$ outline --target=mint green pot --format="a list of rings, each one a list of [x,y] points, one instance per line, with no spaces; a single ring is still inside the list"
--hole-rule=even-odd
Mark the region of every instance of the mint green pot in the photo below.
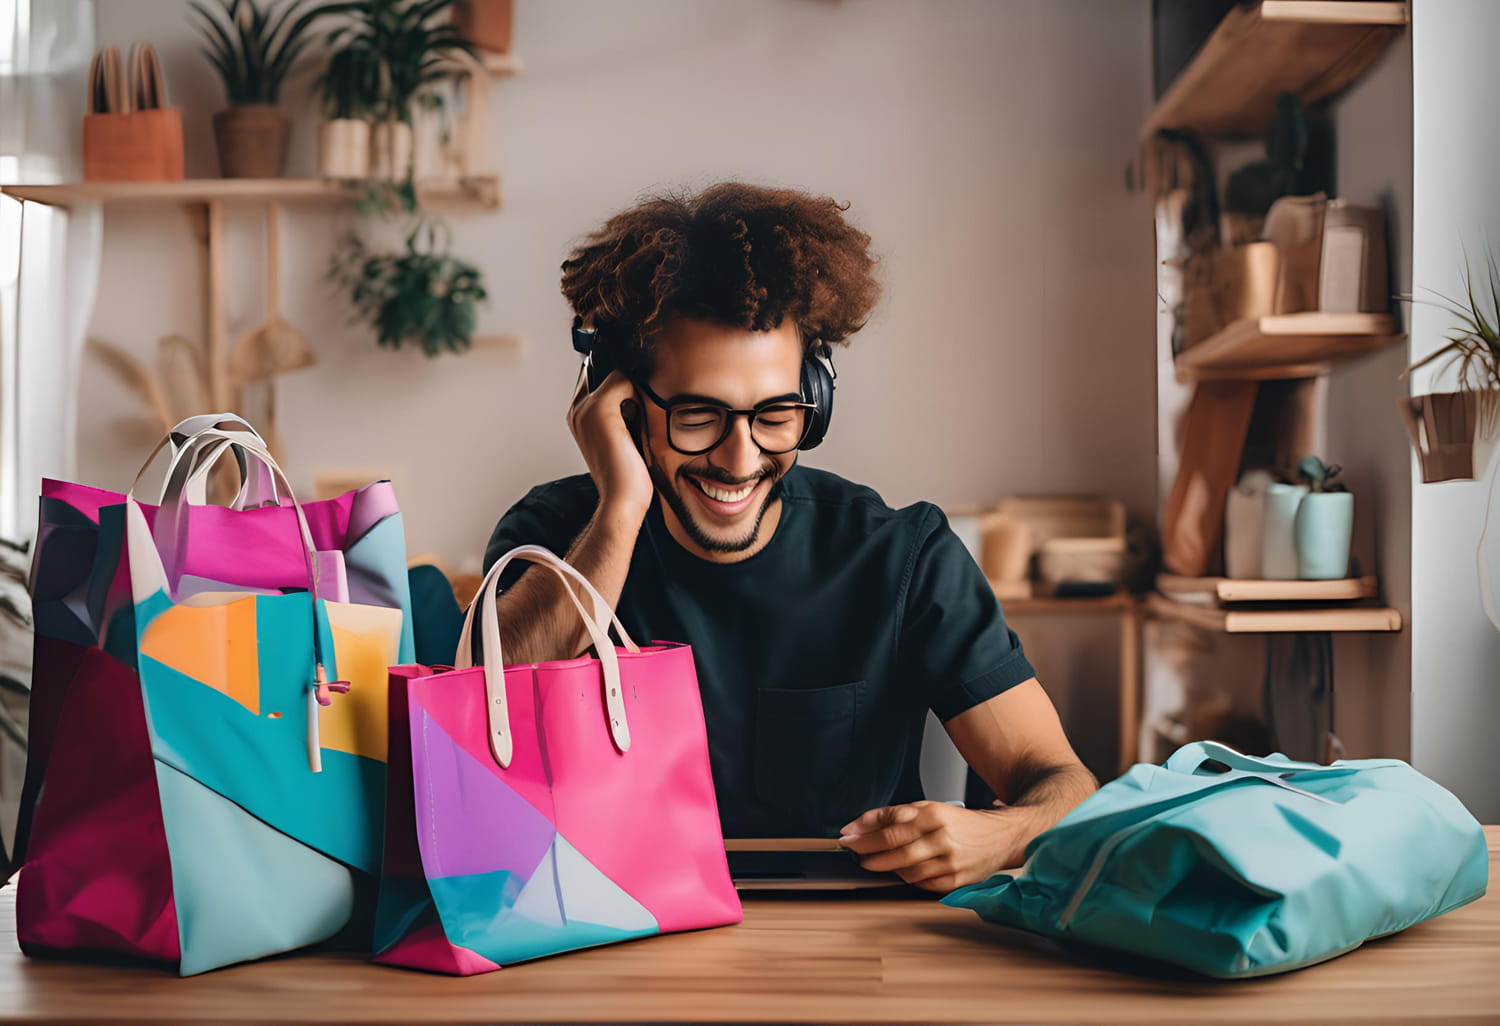
[[[1354,495],[1348,492],[1309,493],[1303,497],[1295,515],[1294,531],[1300,578],[1318,580],[1342,579],[1347,576],[1354,514]]]

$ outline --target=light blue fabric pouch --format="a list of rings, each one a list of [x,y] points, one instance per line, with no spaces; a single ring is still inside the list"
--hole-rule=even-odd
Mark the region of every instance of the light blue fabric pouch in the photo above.
[[[1254,759],[1215,742],[1195,742],[1176,751],[1162,767],[1138,765],[1088,798],[1058,824],[1029,843],[1022,869],[953,891],[943,903],[973,909],[986,919],[1053,937],[1130,952],[1224,979],[1264,975],[1310,966],[1478,899],[1487,887],[1488,859],[1483,829],[1454,796],[1398,759],[1342,760],[1327,766],[1291,761],[1280,755]]]

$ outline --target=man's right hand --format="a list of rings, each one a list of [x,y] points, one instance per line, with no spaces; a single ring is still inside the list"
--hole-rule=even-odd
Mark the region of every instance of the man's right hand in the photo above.
[[[599,492],[601,515],[621,518],[637,528],[644,519],[653,497],[654,487],[644,459],[621,410],[622,403],[628,401],[639,405],[634,386],[619,370],[610,373],[593,393],[587,392],[587,381],[581,380],[567,413],[569,427]],[[638,415],[644,417],[645,411],[638,408]]]

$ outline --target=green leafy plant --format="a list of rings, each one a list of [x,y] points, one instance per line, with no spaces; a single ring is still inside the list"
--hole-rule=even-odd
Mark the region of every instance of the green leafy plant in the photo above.
[[[380,100],[380,63],[377,55],[361,47],[347,47],[336,51],[330,56],[327,67],[317,83],[322,97],[325,115],[332,119],[361,119],[374,115]]]
[[[424,89],[452,71],[451,62],[459,53],[475,56],[474,48],[447,19],[439,17],[447,12],[455,0],[356,0],[329,5],[329,12],[348,16],[348,21],[331,31],[326,39],[333,48],[362,50],[378,61],[379,89],[377,116],[389,120],[410,122],[413,106]]]
[[[1342,471],[1342,466],[1326,464],[1316,455],[1310,455],[1300,460],[1296,469],[1296,476],[1301,482],[1306,484],[1313,493],[1346,491],[1344,484],[1333,481]]]
[[[204,51],[219,73],[231,105],[275,104],[284,79],[313,37],[308,31],[314,22],[328,12],[329,5],[309,6],[312,0],[287,0],[262,4],[259,0],[217,0],[218,6],[211,8],[207,2],[188,0],[200,19],[198,28],[206,44]]]
[[[1324,185],[1324,168],[1310,158],[1312,134],[1302,105],[1293,93],[1281,93],[1275,101],[1275,113],[1265,141],[1266,158],[1243,166],[1229,175],[1225,191],[1225,208],[1232,213],[1263,216],[1274,202],[1282,196],[1318,192]]]
[[[1500,268],[1493,253],[1487,253],[1487,281],[1476,282],[1466,254],[1464,262],[1465,303],[1427,289],[1437,300],[1419,299],[1410,294],[1399,296],[1403,301],[1424,303],[1447,311],[1459,321],[1445,336],[1446,344],[1408,368],[1408,373],[1446,357],[1444,368],[1457,364],[1457,379],[1460,391],[1500,389]],[[1483,295],[1487,284],[1488,296]]]
[[[374,327],[379,345],[397,349],[408,343],[420,346],[429,357],[447,350],[457,352],[468,349],[476,324],[476,305],[488,299],[478,268],[448,254],[439,243],[436,223],[424,220],[407,235],[403,250],[398,253],[372,252],[359,236],[353,234],[330,266],[330,276],[349,290],[357,318]]]

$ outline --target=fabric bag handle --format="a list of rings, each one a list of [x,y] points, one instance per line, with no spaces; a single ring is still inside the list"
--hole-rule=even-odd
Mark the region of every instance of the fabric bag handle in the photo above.
[[[480,618],[489,742],[493,757],[503,769],[512,762],[514,746],[507,701],[502,647],[494,587],[504,569],[513,559],[522,559],[548,568],[560,578],[564,589],[578,611],[596,651],[602,671],[605,708],[614,745],[622,754],[630,750],[630,733],[624,705],[617,652],[608,635],[608,625],[613,624],[626,651],[639,652],[638,646],[631,640],[613,611],[587,578],[544,546],[520,545],[501,556],[490,569],[468,609],[458,643],[455,669],[472,667],[472,636],[475,606],[483,604]],[[594,612],[591,616],[572,586],[575,582],[593,600]]]
[[[177,590],[185,520],[182,515],[190,482],[204,467],[210,465],[231,449],[259,464],[285,496],[297,519],[307,573],[311,615],[314,677],[307,690],[307,749],[310,772],[322,771],[318,707],[331,704],[330,691],[348,692],[348,682],[328,680],[322,646],[318,562],[309,524],[301,504],[297,501],[284,471],[266,449],[248,440],[244,432],[206,428],[194,433],[191,445],[204,448],[200,458],[187,454],[176,462],[164,484],[162,499],[157,518],[158,530],[152,537],[171,598]],[[138,505],[133,486],[126,498],[127,504]],[[164,554],[154,535],[163,535],[168,549]]]
[[[190,446],[193,436],[206,429],[211,428],[237,433],[241,431],[248,436],[246,440],[268,449],[265,440],[249,422],[233,413],[204,414],[186,418],[173,427],[168,434],[174,463]],[[235,453],[241,476],[241,487],[229,507],[235,509],[254,508],[269,504],[280,505],[274,478],[262,464],[248,460],[237,449]],[[206,481],[195,480],[189,491],[189,502],[202,505],[206,503]]]
[[[1191,774],[1206,760],[1216,760],[1236,770],[1260,774],[1331,772],[1347,773],[1352,767],[1345,764],[1324,765],[1317,763],[1272,760],[1246,755],[1220,742],[1206,740],[1183,745],[1166,760],[1164,768],[1173,772]],[[1398,760],[1370,760],[1363,763],[1366,768],[1402,765]]]

